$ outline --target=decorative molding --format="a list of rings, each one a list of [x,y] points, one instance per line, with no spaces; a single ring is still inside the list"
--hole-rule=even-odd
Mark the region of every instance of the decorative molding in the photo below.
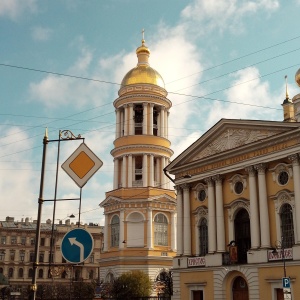
[[[244,145],[249,144],[276,134],[277,132],[268,131],[264,130],[257,130],[235,129],[228,129],[223,131],[218,138],[214,140],[197,155],[195,156],[193,160],[197,160],[209,156]]]

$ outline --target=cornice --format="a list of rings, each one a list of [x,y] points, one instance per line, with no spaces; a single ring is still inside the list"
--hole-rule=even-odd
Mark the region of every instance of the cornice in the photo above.
[[[112,149],[110,153],[115,158],[122,157],[124,154],[117,156],[115,156],[117,152],[121,151],[128,150],[128,154],[132,154],[132,149],[136,150],[137,148],[148,149],[158,150],[167,152],[171,157],[174,153],[173,150],[172,150],[169,148],[161,146],[150,145],[136,144],[134,145],[129,145],[123,146],[116,148]],[[147,155],[156,154],[155,152],[144,152],[143,150],[143,154],[149,154]],[[158,155],[161,156],[163,155]],[[168,156],[167,158],[169,158]]]

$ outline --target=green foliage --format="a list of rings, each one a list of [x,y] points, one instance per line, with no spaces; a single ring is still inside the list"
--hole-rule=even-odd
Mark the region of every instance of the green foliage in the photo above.
[[[141,271],[131,271],[123,274],[115,280],[113,284],[112,291],[112,296],[118,299],[129,300],[133,297],[145,297],[150,296],[152,288],[152,283],[148,275]]]

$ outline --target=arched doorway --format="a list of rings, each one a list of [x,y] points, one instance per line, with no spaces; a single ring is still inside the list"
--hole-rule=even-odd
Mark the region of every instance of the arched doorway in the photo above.
[[[238,263],[243,264],[243,263],[247,263],[247,251],[250,249],[251,245],[250,221],[249,216],[249,215],[246,209],[241,209],[237,214],[235,218],[234,225],[235,223],[235,240],[237,248],[238,254]]]
[[[249,300],[248,286],[247,283],[243,277],[239,276],[237,277],[236,277],[233,283],[232,290],[232,299],[235,300]]]

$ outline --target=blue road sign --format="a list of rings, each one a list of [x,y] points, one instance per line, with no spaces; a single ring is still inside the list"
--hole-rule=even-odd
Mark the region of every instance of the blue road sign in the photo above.
[[[75,263],[80,263],[86,260],[93,251],[93,238],[91,234],[87,231],[83,229],[78,228],[70,231],[63,237],[61,245],[61,249],[62,255],[68,262]]]
[[[290,288],[290,278],[288,277],[284,277],[283,276],[282,281],[283,288]]]

